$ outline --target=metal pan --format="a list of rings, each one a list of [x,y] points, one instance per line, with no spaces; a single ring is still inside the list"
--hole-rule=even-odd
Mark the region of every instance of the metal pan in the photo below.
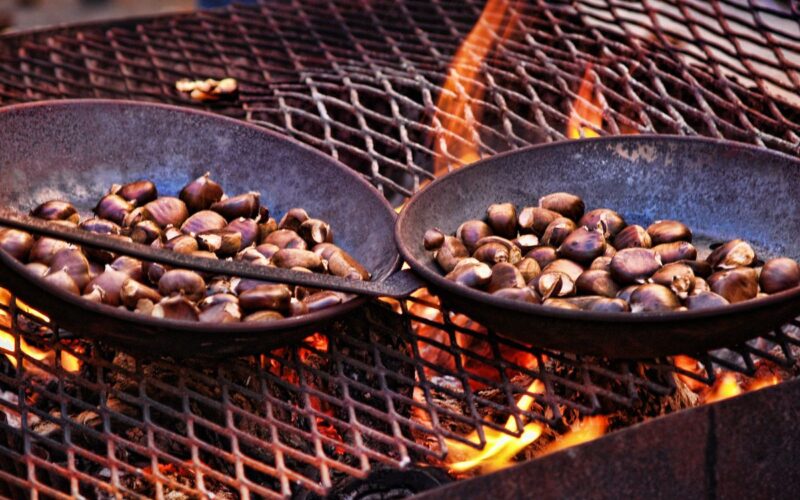
[[[63,100],[13,106],[0,109],[0,165],[3,181],[0,185],[0,205],[25,212],[46,199],[61,198],[70,200],[86,214],[111,185],[147,177],[157,183],[159,192],[176,195],[184,184],[209,170],[228,193],[261,192],[262,201],[277,215],[294,206],[304,206],[313,216],[328,220],[336,232],[336,242],[355,257],[372,273],[372,281],[381,282],[399,268],[400,260],[391,235],[396,214],[380,193],[353,171],[329,157],[299,143],[236,120],[174,106],[103,100]],[[367,301],[366,295],[315,313],[274,322],[226,324],[209,324],[159,319],[92,303],[54,288],[29,273],[8,254],[0,250],[0,281],[27,303],[42,310],[64,328],[132,349],[183,356],[194,355],[219,356],[265,349],[294,341]]]
[[[800,161],[778,153],[726,141],[666,136],[629,136],[564,142],[532,147],[496,156],[459,170],[432,183],[412,198],[398,218],[394,234],[402,256],[448,307],[461,311],[507,336],[539,346],[580,353],[622,358],[639,358],[706,350],[739,343],[776,327],[800,314],[800,288],[716,309],[655,314],[619,314],[561,310],[507,300],[461,286],[444,279],[431,254],[422,248],[424,230],[435,226],[452,234],[463,220],[483,217],[488,204],[511,201],[518,206],[535,205],[540,195],[564,190],[582,196],[588,208],[607,207],[621,212],[627,222],[646,225],[657,219],[679,219],[694,230],[697,247],[738,237],[749,241],[762,259],[784,255],[800,260]]]

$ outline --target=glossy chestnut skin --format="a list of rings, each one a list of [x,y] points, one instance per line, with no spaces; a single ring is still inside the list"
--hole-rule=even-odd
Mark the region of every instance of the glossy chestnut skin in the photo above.
[[[188,210],[192,212],[196,212],[209,209],[211,205],[219,201],[224,194],[221,186],[210,179],[210,172],[205,174],[186,185],[179,194],[179,198],[186,204]]]
[[[301,267],[313,271],[323,271],[323,262],[320,256],[313,252],[308,250],[296,249],[280,249],[272,256],[271,261],[275,266],[282,268],[289,269],[297,267]]]
[[[297,232],[302,224],[310,218],[306,210],[299,208],[290,208],[287,212],[281,219],[278,225],[278,229],[286,229]]]
[[[526,286],[526,281],[518,268],[514,265],[507,262],[500,262],[491,267],[491,278],[487,286],[487,291],[491,293],[504,288],[522,288]]]
[[[686,225],[678,221],[672,220],[661,220],[652,224],[647,228],[647,232],[651,239],[652,245],[656,245],[681,241],[692,242],[692,232]]]
[[[783,257],[769,260],[764,265],[761,271],[759,281],[761,289],[764,293],[772,294],[800,286],[800,267],[797,262],[789,258]]]
[[[492,269],[488,265],[473,258],[465,258],[458,262],[452,271],[445,276],[445,278],[461,285],[473,288],[480,288],[486,286],[492,278]]]
[[[505,288],[499,289],[492,293],[493,296],[512,300],[534,304],[538,304],[541,302],[539,297],[533,289],[529,287],[525,287],[521,288]]]
[[[431,251],[438,249],[443,244],[445,236],[443,232],[437,228],[426,230],[423,241],[423,245],[426,250]]]
[[[755,298],[758,293],[758,276],[755,269],[746,267],[738,267],[730,270],[719,271],[711,275],[707,281],[713,292],[723,297],[731,303],[736,303]]]
[[[176,296],[164,298],[153,307],[151,314],[153,317],[187,321],[197,321],[199,317],[199,312],[192,302],[181,294]]]
[[[213,211],[209,210],[202,210],[192,214],[182,223],[180,230],[184,233],[193,236],[208,231],[217,230],[225,228],[228,224],[224,217]]]
[[[292,295],[291,291],[288,286],[280,284],[265,284],[258,285],[244,292],[239,294],[239,304],[242,309],[246,311],[255,311],[267,309],[277,311],[288,311]]]
[[[740,239],[736,239],[727,242],[715,249],[706,260],[714,269],[719,270],[732,269],[738,267],[746,267],[753,264],[756,258],[754,249],[746,242]]]
[[[51,200],[43,203],[34,208],[31,212],[31,216],[50,221],[61,220],[65,220],[78,223],[80,217],[75,207],[70,202],[59,200]]]
[[[467,249],[460,239],[450,236],[446,236],[443,244],[437,251],[435,257],[437,263],[445,273],[451,272],[455,267],[459,260],[470,256]]]
[[[695,310],[708,309],[726,306],[730,304],[725,298],[711,291],[702,291],[700,293],[687,297],[685,303],[688,310]]]
[[[562,192],[545,195],[539,199],[539,206],[543,208],[557,212],[573,221],[577,221],[583,216],[585,209],[585,204],[581,198],[573,194]]]
[[[534,234],[541,237],[549,224],[553,221],[563,216],[554,211],[539,207],[525,207],[518,213],[518,229],[521,234]]]
[[[468,220],[460,225],[456,232],[456,237],[460,239],[471,255],[477,247],[477,242],[483,238],[494,234],[494,233],[489,225],[483,221],[479,220]]]
[[[655,272],[651,277],[651,281],[671,289],[679,298],[684,299],[690,294],[694,287],[695,281],[695,276],[693,271],[688,265],[680,263],[670,263],[665,265]]]
[[[158,224],[162,229],[169,225],[180,227],[183,222],[189,217],[189,212],[184,202],[177,198],[171,197],[162,197],[146,204],[142,207],[144,211],[144,218],[152,220]]]
[[[613,257],[610,265],[611,273],[615,281],[621,284],[626,284],[641,283],[655,273],[661,266],[661,260],[652,250],[644,248],[627,248],[620,251]]]
[[[576,228],[575,222],[568,218],[562,217],[551,222],[545,230],[541,238],[541,242],[545,245],[556,247],[559,247],[564,241]]]
[[[556,249],[553,247],[545,245],[539,245],[525,254],[525,258],[531,258],[537,261],[540,267],[543,268],[553,261],[559,258]]]
[[[630,299],[631,311],[634,313],[645,313],[666,312],[678,309],[681,305],[679,298],[669,288],[656,284],[645,284],[636,288],[631,294]]]
[[[532,286],[544,300],[553,297],[567,297],[575,294],[576,290],[574,280],[568,275],[564,273],[556,271],[546,271],[533,280]]]
[[[211,205],[210,210],[214,211],[223,216],[226,220],[231,221],[240,217],[249,218],[254,218],[259,215],[260,203],[260,194],[256,192],[251,192],[224,199],[216,202]]]
[[[677,242],[664,243],[656,245],[651,249],[659,256],[664,264],[686,260],[694,261],[697,257],[697,249],[691,243],[684,241],[675,241]]]
[[[150,180],[143,179],[128,183],[120,187],[114,193],[137,206],[141,206],[149,202],[155,200],[158,196],[157,186]]]
[[[93,210],[97,217],[111,221],[117,224],[122,224],[128,214],[134,209],[134,205],[130,202],[117,194],[108,194],[101,199]]]
[[[618,213],[610,209],[604,208],[598,208],[590,211],[584,214],[578,222],[578,225],[593,229],[601,226],[604,230],[604,236],[607,238],[612,238],[627,226],[623,217]]]
[[[34,239],[29,233],[19,230],[11,228],[0,229],[0,247],[17,260],[26,261],[34,245]]]
[[[578,293],[590,295],[597,295],[610,298],[615,298],[620,290],[619,286],[613,279],[610,272],[603,270],[585,270],[578,278],[575,283],[577,288]]]
[[[614,238],[613,243],[614,248],[618,251],[628,248],[650,248],[652,245],[652,241],[650,236],[645,229],[638,225],[630,225],[621,230]]]
[[[202,277],[197,273],[193,271],[179,269],[166,271],[158,281],[158,291],[161,295],[168,296],[180,294],[192,300],[199,300],[205,295],[206,285]]]
[[[511,203],[491,204],[487,210],[487,221],[492,230],[497,235],[509,239],[513,239],[517,233],[517,214],[515,206]]]
[[[560,257],[568,259],[588,265],[596,258],[605,254],[606,242],[603,232],[595,229],[588,229],[585,227],[579,227],[570,233],[564,240],[557,250]]]

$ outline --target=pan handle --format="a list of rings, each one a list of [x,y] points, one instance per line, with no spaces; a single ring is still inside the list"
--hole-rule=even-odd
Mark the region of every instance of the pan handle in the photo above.
[[[163,264],[219,275],[236,276],[263,281],[283,283],[376,297],[385,296],[396,298],[403,298],[424,284],[409,271],[401,271],[392,275],[384,281],[361,281],[330,275],[311,273],[305,273],[273,267],[259,266],[242,261],[228,261],[203,258],[116,239],[109,238],[103,235],[63,226],[20,214],[5,208],[0,208],[0,226],[10,227],[27,231],[35,234],[63,240],[75,244],[84,245]]]

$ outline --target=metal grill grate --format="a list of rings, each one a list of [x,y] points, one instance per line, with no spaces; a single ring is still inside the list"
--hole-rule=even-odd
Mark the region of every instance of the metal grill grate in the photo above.
[[[792,371],[797,369],[798,325],[788,325],[747,345],[694,356],[704,370],[699,374],[679,368],[667,359],[641,363],[614,363],[532,348],[498,337],[461,316],[442,313],[432,297],[421,296],[401,304],[375,303],[303,345],[222,363],[155,361],[72,339],[69,334],[40,328],[11,306],[10,340],[0,345],[15,361],[0,359],[0,429],[0,483],[7,482],[9,495],[31,488],[51,496],[164,496],[168,493],[274,496],[308,490],[321,493],[342,477],[364,477],[372,469],[443,460],[448,439],[462,441],[475,430],[481,446],[489,429],[515,434],[501,424],[510,416],[520,425],[532,418],[562,430],[565,412],[586,415],[639,406],[646,398],[674,392],[673,372],[712,385],[720,368],[752,376],[764,362]],[[435,106],[453,54],[481,14],[482,1],[407,0],[402,2],[336,0],[272,1],[256,6],[39,31],[0,38],[0,104],[52,98],[87,97],[131,98],[198,106],[173,90],[177,79],[234,76],[242,88],[236,100],[201,105],[211,111],[246,119],[311,144],[359,170],[397,204],[433,176],[434,135],[445,134]],[[704,135],[745,141],[792,154],[800,154],[800,6],[796,3],[745,0],[634,2],[618,0],[534,1],[510,5],[518,29],[480,67],[482,97],[469,100],[481,121],[463,123],[485,156],[537,142],[562,139],[575,99],[603,114],[602,134],[649,132]],[[537,404],[525,412],[515,405],[535,378],[545,383],[545,394],[532,394]],[[578,89],[585,74],[592,80],[595,100],[579,98]],[[73,354],[83,361],[79,373],[68,373],[60,363]],[[452,168],[459,165],[459,157],[445,149],[439,153]],[[22,341],[41,350],[24,355]],[[55,348],[43,360],[33,359],[47,347]]]

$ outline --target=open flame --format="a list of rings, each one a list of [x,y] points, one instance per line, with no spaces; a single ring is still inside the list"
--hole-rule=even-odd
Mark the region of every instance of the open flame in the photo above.
[[[434,172],[436,176],[446,173],[454,158],[457,166],[465,165],[476,161],[480,158],[478,133],[474,125],[480,122],[483,110],[479,104],[485,93],[485,83],[480,81],[483,63],[497,45],[508,39],[515,33],[518,22],[516,7],[521,0],[488,0],[479,19],[458,49],[449,67],[448,76],[438,100],[434,119],[435,137],[435,159]]]
[[[12,322],[10,315],[5,311],[0,310],[0,347],[4,352],[3,353],[12,365],[17,368],[17,358],[14,353],[16,350],[16,341],[15,336],[10,333]],[[43,350],[28,344],[24,338],[19,337],[19,348],[22,353],[31,358],[36,360],[45,362],[51,366],[55,364],[55,350]],[[80,360],[70,353],[62,350],[60,353],[60,362],[61,366],[65,371],[73,373],[79,371],[80,367]],[[18,301],[18,305],[22,309],[23,305],[26,311],[38,318],[46,316]]]
[[[588,62],[581,83],[578,89],[578,95],[573,103],[566,129],[566,136],[572,139],[599,137],[595,129],[601,129],[603,122],[602,111],[600,103],[594,93],[594,84],[592,78],[592,64]]]
[[[573,426],[568,432],[552,443],[544,450],[543,454],[548,454],[591,441],[605,434],[609,423],[607,417],[602,416],[586,417]]]
[[[494,471],[507,466],[520,451],[538,439],[541,435],[544,428],[540,422],[530,422],[523,427],[520,437],[514,437],[501,431],[490,429],[485,429],[486,444],[482,450],[477,450],[467,444],[447,439],[449,450],[448,458],[457,460],[449,465],[449,469],[454,472],[464,472],[477,469],[484,473]],[[535,400],[531,395],[526,393],[517,403],[517,407],[523,411],[529,410]],[[544,392],[544,386],[541,381],[535,380],[528,389],[528,393],[540,394]],[[511,432],[519,432],[515,417],[510,416],[505,423],[505,429]],[[466,438],[474,442],[480,441],[476,430]]]
[[[743,388],[732,373],[725,373],[717,382],[704,399],[704,403],[709,404],[736,396],[746,392],[750,392],[762,389],[780,383],[780,379],[777,375],[771,374],[760,376],[751,383]]]

